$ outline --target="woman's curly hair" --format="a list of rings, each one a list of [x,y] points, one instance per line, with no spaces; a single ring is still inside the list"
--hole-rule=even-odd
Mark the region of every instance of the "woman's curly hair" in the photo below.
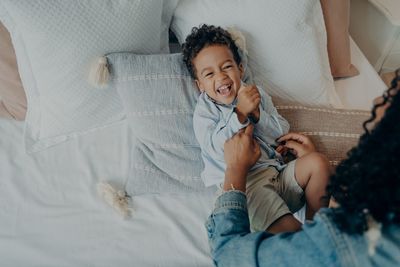
[[[400,69],[398,69],[389,89],[383,95],[383,100],[373,106],[371,118],[363,124],[365,132],[361,137],[357,146],[348,153],[348,158],[342,161],[337,168],[335,173],[332,177],[327,189],[328,193],[333,196],[340,206],[334,210],[334,221],[343,232],[350,233],[362,233],[368,229],[367,215],[384,225],[393,224],[400,224],[400,93],[396,93],[400,90]],[[381,120],[370,131],[368,125],[375,122],[377,108],[387,105],[390,104]]]
[[[186,38],[185,42],[182,45],[183,60],[192,78],[196,79],[196,72],[195,68],[193,64],[193,60],[203,48],[207,47],[211,45],[224,45],[228,47],[231,51],[234,59],[237,65],[241,64],[241,59],[238,48],[235,43],[228,31],[224,30],[223,28],[210,25],[203,24],[198,27],[193,27],[190,34]]]

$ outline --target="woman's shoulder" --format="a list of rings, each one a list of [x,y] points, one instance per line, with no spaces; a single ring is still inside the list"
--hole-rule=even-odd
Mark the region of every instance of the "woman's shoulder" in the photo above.
[[[350,234],[343,231],[338,227],[334,220],[335,214],[334,209],[325,208],[320,210],[316,215],[313,222],[310,224],[305,224],[303,229],[317,246],[325,245],[325,246],[334,248],[334,254],[339,265],[340,266],[357,266],[356,262],[362,266],[374,266],[373,262],[379,262],[379,266],[399,266],[389,264],[400,253],[400,246],[398,245],[393,246],[393,232],[388,234],[383,231],[379,241],[375,244],[370,244],[366,234]],[[371,255],[371,245],[373,245],[373,252]]]
[[[304,230],[307,230],[309,228],[315,227],[323,229],[327,236],[331,237],[335,237],[338,235],[342,235],[343,233],[338,228],[334,220],[334,210],[331,208],[321,208],[316,214],[313,221],[309,222],[306,222],[303,227]]]

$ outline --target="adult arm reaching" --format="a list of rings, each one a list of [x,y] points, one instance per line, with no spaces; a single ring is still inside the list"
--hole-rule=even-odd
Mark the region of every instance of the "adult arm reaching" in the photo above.
[[[252,233],[251,234],[247,208],[246,187],[246,178],[248,170],[253,166],[260,156],[260,149],[258,143],[252,138],[254,126],[249,124],[245,129],[241,130],[229,140],[225,142],[224,149],[224,155],[227,166],[223,190],[226,191],[216,200],[215,207],[206,224],[211,249],[212,257],[218,266],[289,266],[294,257],[305,257],[307,263],[315,264],[314,266],[320,266],[322,265],[331,266],[335,265],[326,265],[323,259],[311,257],[315,253],[318,255],[322,252],[309,237],[309,231],[297,234],[295,239],[292,238],[292,234],[288,233],[274,236],[264,231]],[[324,241],[318,243],[323,247],[326,239],[329,243],[331,241],[327,237]],[[321,231],[321,228],[313,228],[312,231]],[[319,238],[325,234],[318,234]],[[287,257],[289,250],[291,256]],[[302,261],[295,261],[301,264]],[[310,244],[305,247],[304,244]],[[308,256],[311,260],[307,260]]]
[[[260,146],[253,137],[254,126],[250,124],[247,128],[241,130],[232,138],[226,141],[224,145],[224,157],[227,167],[225,173],[224,187],[222,188],[226,191],[233,189],[239,190],[245,193],[246,189],[246,177],[249,170],[257,161],[261,155]]]
[[[384,104],[389,102],[388,108],[383,113],[383,117],[371,131],[366,127],[366,132],[361,138],[359,145],[349,153],[349,157],[338,166],[328,189],[338,202],[338,207],[334,209],[322,209],[317,213],[313,222],[304,224],[300,232],[273,235],[264,231],[251,233],[247,209],[247,201],[245,193],[245,178],[250,167],[258,158],[257,145],[251,137],[252,127],[242,130],[225,143],[224,149],[227,166],[224,186],[225,192],[217,198],[214,210],[206,222],[212,258],[217,266],[345,266],[400,266],[400,214],[399,209],[400,165],[395,163],[400,161],[399,123],[400,113],[400,94],[386,94],[387,99]],[[306,137],[296,134],[290,134],[280,140],[285,142],[286,148],[291,149],[299,156],[306,155],[314,150]],[[388,90],[399,90],[397,84]],[[375,105],[373,115],[379,106]],[[396,76],[400,83],[400,74]],[[374,194],[365,194],[365,192],[374,192]],[[371,122],[377,117],[373,116]]]

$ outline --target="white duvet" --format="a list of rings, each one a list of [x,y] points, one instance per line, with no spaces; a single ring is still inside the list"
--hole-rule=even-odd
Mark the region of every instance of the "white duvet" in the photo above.
[[[124,122],[97,131],[31,156],[25,154],[21,143],[23,128],[23,123],[0,120],[0,266],[181,266],[213,266],[208,251],[207,235],[203,224],[212,208],[213,190],[200,194],[152,195],[133,197],[132,202],[133,212],[131,218],[125,220],[102,200],[97,194],[96,189],[97,182],[104,180],[123,188],[127,176],[129,157],[130,139]]]

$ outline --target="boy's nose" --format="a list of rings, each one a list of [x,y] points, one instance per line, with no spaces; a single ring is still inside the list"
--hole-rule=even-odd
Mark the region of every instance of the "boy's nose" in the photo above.
[[[228,77],[226,73],[219,71],[221,72],[217,72],[216,75],[216,77],[218,81],[222,81],[226,79]]]

